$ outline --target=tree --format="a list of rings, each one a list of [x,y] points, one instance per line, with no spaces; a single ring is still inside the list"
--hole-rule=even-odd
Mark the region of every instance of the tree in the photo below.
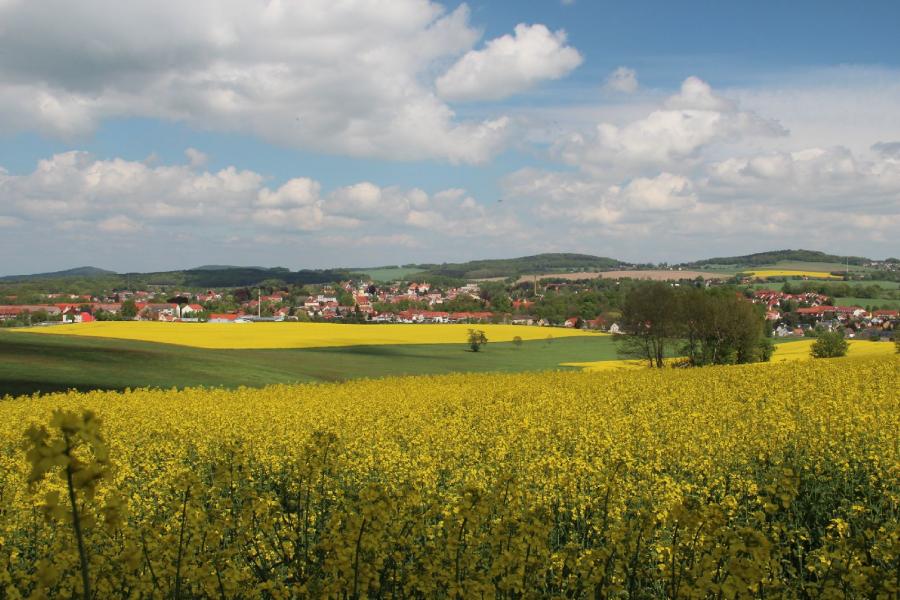
[[[848,343],[840,331],[832,331],[830,332],[823,332],[819,334],[811,349],[811,356],[815,358],[831,358],[845,356],[848,348]]]
[[[731,364],[767,361],[773,352],[762,342],[765,338],[765,320],[758,308],[744,298],[728,291],[708,291],[694,288],[681,291],[678,295],[680,319],[685,343],[683,351],[687,356],[690,364],[696,366],[715,364]]]
[[[679,335],[679,314],[675,289],[663,282],[650,282],[635,287],[627,294],[623,308],[622,327],[626,334],[620,338],[619,353],[626,356],[648,361],[649,365],[660,368],[664,366],[664,358],[670,345]]]
[[[123,302],[121,308],[120,313],[123,318],[128,319],[132,319],[136,317],[138,313],[137,307],[135,301],[130,299]]]
[[[523,344],[523,339],[519,336],[515,336],[512,341],[516,349],[520,349]]]
[[[478,352],[482,346],[486,344],[488,340],[484,331],[480,330],[468,329],[468,342],[469,346],[473,352]]]

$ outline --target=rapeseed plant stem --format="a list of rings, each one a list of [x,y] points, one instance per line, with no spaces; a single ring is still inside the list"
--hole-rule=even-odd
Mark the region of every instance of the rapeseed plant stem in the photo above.
[[[80,565],[83,594],[84,600],[89,600],[91,595],[88,557],[85,549],[84,538],[76,497],[75,487],[73,482],[72,463],[72,456],[71,455],[72,447],[68,432],[63,433],[65,445],[64,455],[68,460],[65,470],[68,493],[71,509],[73,526],[76,539]]]

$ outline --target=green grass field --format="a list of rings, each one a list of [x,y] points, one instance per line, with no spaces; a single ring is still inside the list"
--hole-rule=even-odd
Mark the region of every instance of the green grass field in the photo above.
[[[881,280],[865,280],[839,281],[835,280],[830,282],[823,281],[819,282],[828,285],[832,284],[837,285],[862,286],[877,285],[886,290],[900,289],[900,282]],[[775,281],[772,282],[748,284],[752,289],[762,289],[781,290],[785,282]],[[798,281],[791,281],[791,285],[796,285]]]
[[[847,270],[847,265],[843,263],[806,262],[800,261],[779,261],[773,264],[760,267],[754,267],[754,269],[764,269],[768,268],[807,271],[844,272]],[[872,270],[868,268],[854,265],[849,265],[849,270],[851,273],[856,272],[868,272]]]
[[[880,309],[900,309],[900,300],[873,298],[843,297],[839,297],[834,300],[839,306],[845,306],[876,307]]]
[[[121,389],[128,387],[253,386],[304,381],[337,381],[355,378],[413,374],[432,374],[454,372],[501,371],[511,372],[560,369],[560,363],[618,359],[613,337],[584,337],[524,342],[518,347],[511,343],[488,343],[481,352],[473,353],[463,345],[395,345],[308,349],[253,350],[209,350],[162,344],[70,336],[24,335],[0,331],[0,396],[64,390]]]
[[[837,272],[844,273],[847,269],[847,265],[840,263],[808,262],[797,261],[777,261],[779,262],[762,265],[756,265],[752,266],[735,264],[712,264],[703,266],[703,270],[708,270],[734,274],[744,271],[774,269],[775,270],[815,271],[830,272]],[[873,271],[869,268],[854,265],[850,265],[849,268],[850,273],[865,273]]]

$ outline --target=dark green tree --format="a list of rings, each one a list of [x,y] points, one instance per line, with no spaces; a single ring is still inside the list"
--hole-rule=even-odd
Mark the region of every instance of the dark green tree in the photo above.
[[[134,301],[129,299],[124,301],[121,307],[120,314],[123,318],[128,319],[132,319],[136,317],[138,313],[137,307]]]
[[[811,356],[815,358],[831,358],[845,356],[848,349],[848,344],[841,331],[827,331],[819,334],[816,340],[811,347]]]

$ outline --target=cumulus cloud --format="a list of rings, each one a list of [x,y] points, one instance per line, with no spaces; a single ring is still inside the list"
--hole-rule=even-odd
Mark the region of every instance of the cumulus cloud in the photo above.
[[[451,12],[428,0],[395,0],[387,4],[365,0],[260,3],[252,0],[140,1],[122,3],[112,12],[106,2],[90,0],[76,4],[62,0],[0,3],[0,128],[10,131],[33,130],[70,139],[93,131],[104,119],[137,116],[183,122],[195,127],[248,133],[280,145],[350,155],[397,159],[434,158],[466,163],[484,162],[504,145],[509,121],[501,115],[481,121],[463,121],[433,92],[429,80],[437,67],[472,49],[481,34],[469,24],[469,9],[463,4]],[[504,89],[523,89],[537,80],[561,75],[578,55],[574,50],[562,47],[562,38],[535,25],[512,40],[510,63],[523,65]]]
[[[741,109],[736,103],[714,93],[707,83],[695,77],[689,77],[683,83],[679,92],[667,99],[662,108],[655,110],[645,117],[622,125],[602,122],[589,133],[573,133],[565,136],[556,143],[554,153],[565,162],[586,169],[592,169],[662,167],[674,164],[689,164],[699,151],[716,142],[737,140],[749,136],[781,136],[787,133],[778,122]]]
[[[846,147],[809,148],[793,152],[780,152],[731,158],[708,165],[704,185],[709,193],[725,198],[761,198],[764,203],[775,199],[795,207],[831,208],[881,214],[900,213],[900,162],[889,156],[880,156],[870,160],[861,159]]]
[[[240,171],[232,167],[215,172],[197,172],[189,165],[160,166],[152,167],[140,162],[119,159],[99,160],[84,152],[70,151],[41,160],[34,171],[25,175],[0,174],[0,192],[7,209],[26,219],[54,218],[58,220],[104,218],[111,214],[127,216],[141,220],[170,220],[183,223],[189,223],[218,212],[225,214],[230,210],[245,203],[261,186],[262,176],[250,171]]]
[[[742,242],[758,249],[776,243],[786,235],[815,247],[828,248],[839,242],[854,244],[865,239],[869,249],[882,247],[888,254],[900,223],[900,162],[891,157],[861,158],[843,146],[751,155],[708,162],[690,176],[663,171],[652,177],[632,177],[610,184],[605,177],[588,171],[550,171],[524,168],[507,177],[503,183],[506,200],[534,214],[550,227],[568,227],[573,242],[583,236],[592,235],[630,245],[650,245],[666,247],[672,252],[684,252],[692,245],[694,257],[710,254],[707,244],[726,249]]]
[[[543,81],[558,79],[566,75],[582,63],[582,57],[576,49],[566,45],[566,35],[564,31],[551,32],[546,26],[539,24],[534,25],[518,24],[513,35],[507,35],[488,41],[484,49],[468,51],[446,73],[437,79],[436,88],[441,97],[451,101],[499,100],[528,89]]]
[[[622,66],[614,70],[607,78],[604,87],[611,91],[629,94],[636,92],[639,86],[636,70]]]
[[[425,246],[438,240],[505,238],[517,235],[522,224],[501,207],[482,205],[463,189],[447,189],[430,194],[420,189],[378,185],[365,181],[324,191],[319,180],[297,176],[278,185],[267,185],[264,175],[232,166],[218,171],[202,171],[189,159],[183,165],[155,165],[121,159],[98,159],[84,152],[73,151],[55,155],[40,161],[32,172],[16,176],[0,169],[0,226],[7,232],[36,232],[51,225],[65,237],[52,240],[99,244],[121,241],[156,244],[160,240],[202,239],[207,244],[240,243],[241,239],[289,244],[291,239],[309,239],[314,247],[336,240],[353,240],[352,247],[395,245],[406,247]]]

